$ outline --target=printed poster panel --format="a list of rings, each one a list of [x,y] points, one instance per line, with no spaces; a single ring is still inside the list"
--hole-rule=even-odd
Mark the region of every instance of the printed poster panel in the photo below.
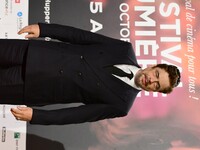
[[[123,118],[109,120],[105,120],[89,124],[90,132],[96,136],[96,142],[92,142],[85,146],[89,150],[122,149],[126,150],[139,149],[137,148],[145,149],[188,150],[196,150],[200,149],[200,91],[200,56],[198,48],[200,37],[199,23],[200,19],[199,12],[200,1],[194,0],[98,0],[67,0],[69,1],[59,0],[54,1],[48,0],[35,0],[30,2],[29,24],[40,22],[51,23],[56,23],[70,25],[123,40],[132,42],[139,64],[143,67],[160,63],[166,63],[176,65],[181,71],[181,84],[175,89],[173,93],[168,95],[155,93],[141,92],[135,101],[128,116]],[[79,140],[77,135],[71,135],[72,137],[76,136],[75,146],[70,149],[80,149],[78,141],[86,140],[87,138]],[[85,137],[92,134],[86,134]]]
[[[142,92],[138,95],[128,116],[124,118],[100,121],[89,125],[92,133],[96,135],[97,143],[90,143],[88,150],[121,149],[125,149],[129,150],[136,149],[144,149],[189,150],[196,150],[200,148],[200,77],[200,54],[199,50],[200,32],[199,28],[200,14],[200,1],[196,0],[101,0],[70,0],[66,1],[60,0],[53,1],[49,0],[35,0],[30,2],[31,3],[29,20],[30,24],[39,22],[65,24],[70,25],[87,30],[131,42],[133,45],[135,53],[139,63],[143,68],[150,65],[154,65],[158,63],[166,63],[175,65],[180,69],[182,78],[179,86],[172,93],[168,95],[156,93]],[[79,147],[77,142],[74,149]]]
[[[0,7],[0,38],[6,38],[10,39],[19,38],[23,38],[23,35],[20,36],[16,33],[23,27],[27,25],[28,25],[28,0],[1,0]]]
[[[22,121],[17,121],[12,114],[11,115],[10,109],[14,107],[13,105],[0,105],[0,135],[1,139],[0,142],[0,146],[1,150],[26,150],[26,122]]]
[[[17,32],[23,27],[27,25],[28,25],[28,1],[24,0],[1,0],[0,5],[0,38],[3,39],[23,39],[23,35],[18,36]],[[0,105],[0,138],[1,136],[0,145],[0,149],[3,150],[9,149],[10,150],[25,150],[26,148],[26,122],[18,121],[14,118],[10,111],[11,106],[12,107],[16,107],[17,106],[5,105]]]

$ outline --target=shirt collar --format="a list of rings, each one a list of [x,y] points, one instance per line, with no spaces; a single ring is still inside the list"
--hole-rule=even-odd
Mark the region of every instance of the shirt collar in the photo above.
[[[127,73],[130,73],[130,70],[134,75],[134,77],[130,80],[129,78],[125,77],[120,77],[116,75],[113,75],[123,81],[134,88],[138,90],[142,90],[140,87],[136,86],[135,81],[135,77],[136,73],[142,68],[135,67],[137,66],[130,65],[126,65],[122,64],[124,65],[119,64],[121,65],[116,65],[114,66],[120,69]]]

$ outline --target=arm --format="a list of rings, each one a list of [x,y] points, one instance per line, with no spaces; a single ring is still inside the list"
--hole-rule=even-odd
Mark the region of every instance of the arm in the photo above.
[[[123,43],[123,41],[122,41],[108,37],[98,34],[94,33],[84,30],[76,28],[69,26],[60,25],[56,24],[49,24],[39,23],[40,31],[40,37],[48,37],[60,40],[61,41],[77,44],[81,44],[106,43]]]
[[[18,106],[17,108],[12,108],[11,111],[14,116],[17,120],[26,121],[30,121],[31,124],[50,125],[55,125],[72,124],[88,122],[92,122],[104,119],[119,117],[125,116],[126,114],[127,113],[123,113],[118,109],[112,106],[104,104],[91,104],[87,105],[83,105],[76,107],[66,108],[55,110],[43,110],[35,109],[28,107],[22,107]]]
[[[28,26],[19,31],[18,34],[27,33],[28,33],[28,35],[24,37],[29,38],[48,37],[59,40],[65,42],[67,42],[75,44],[89,44],[108,43],[123,43],[125,42],[117,39],[114,39],[106,36],[94,33],[84,30],[76,28],[69,26],[60,25],[56,24],[50,24],[38,23],[40,24],[30,25]]]
[[[54,125],[73,124],[88,122],[91,122],[100,120],[108,118],[120,117],[125,115],[127,114],[124,114],[117,109],[115,107],[103,104],[91,104],[87,105],[83,105],[76,107],[67,108],[55,110],[43,110],[33,109],[33,114],[32,119],[30,123],[33,124],[50,125]]]

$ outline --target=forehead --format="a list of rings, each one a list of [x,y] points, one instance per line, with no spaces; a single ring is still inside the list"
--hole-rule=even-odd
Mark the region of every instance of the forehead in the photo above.
[[[170,87],[170,81],[168,71],[167,73],[164,69],[157,67],[153,68],[154,71],[158,71],[159,75],[159,78],[160,90],[162,90],[166,88]]]

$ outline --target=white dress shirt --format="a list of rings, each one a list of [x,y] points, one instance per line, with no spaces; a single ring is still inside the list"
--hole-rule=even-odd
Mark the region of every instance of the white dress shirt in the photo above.
[[[136,89],[141,90],[141,88],[136,86],[135,81],[135,77],[136,73],[141,69],[139,68],[131,65],[126,65],[122,64],[118,65],[113,65],[116,67],[120,69],[129,74],[131,73],[131,70],[134,75],[132,79],[131,80],[127,77],[120,77],[116,75],[112,74],[114,76],[118,78],[129,85]]]

